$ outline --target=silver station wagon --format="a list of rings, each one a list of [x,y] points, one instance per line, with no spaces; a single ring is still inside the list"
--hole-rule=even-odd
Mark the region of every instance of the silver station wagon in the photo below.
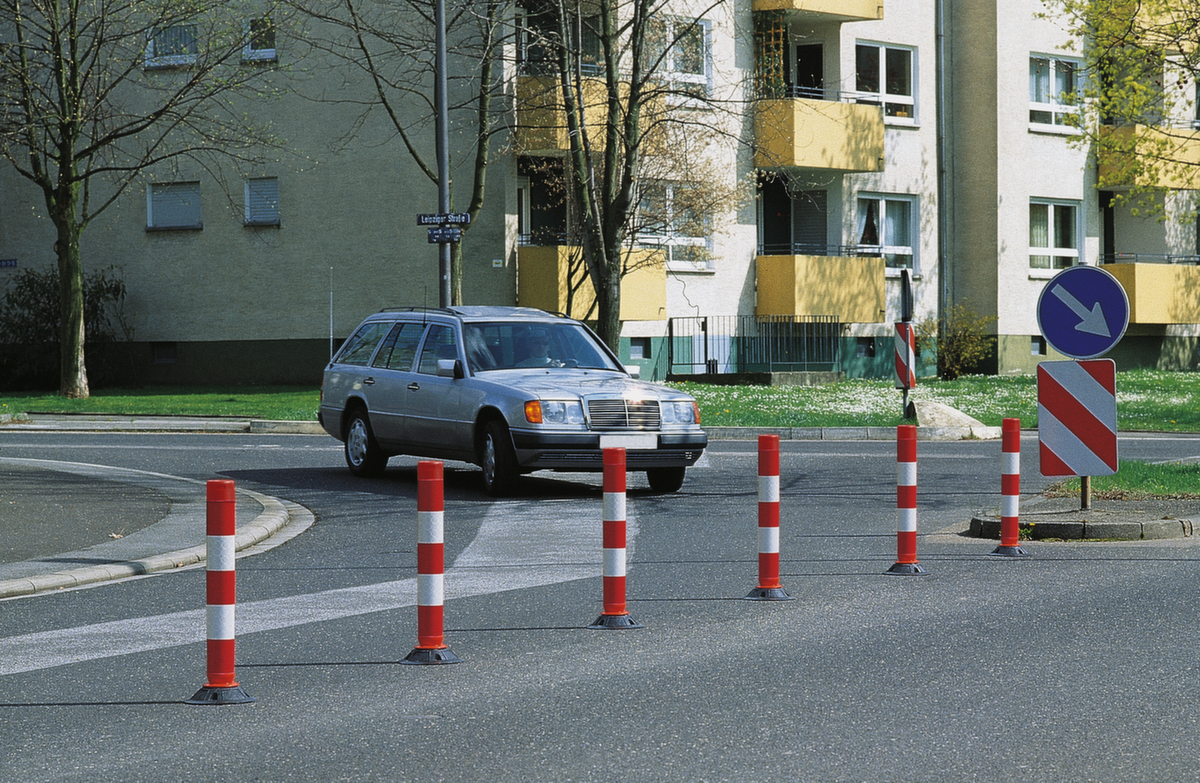
[[[537,470],[598,471],[603,467],[602,448],[623,447],[628,470],[645,470],[652,490],[672,493],[682,486],[686,469],[700,458],[707,444],[694,398],[669,388],[635,379],[596,335],[579,321],[527,308],[502,307],[394,308],[368,316],[333,358],[324,373],[319,419],[324,429],[344,444],[346,463],[357,476],[380,476],[391,455],[407,455],[464,461],[482,466],[484,488],[493,496],[511,493],[520,475]]]

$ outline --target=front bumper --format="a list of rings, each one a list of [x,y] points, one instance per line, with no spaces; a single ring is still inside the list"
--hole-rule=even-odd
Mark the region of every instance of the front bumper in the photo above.
[[[524,470],[549,469],[587,471],[603,470],[603,453],[601,449],[601,435],[619,436],[634,434],[625,432],[601,433],[550,433],[515,429],[512,433],[518,462]],[[656,435],[656,447],[647,449],[626,448],[626,467],[632,471],[663,467],[689,467],[699,460],[707,444],[707,435],[700,431],[671,433],[635,433],[639,435]]]

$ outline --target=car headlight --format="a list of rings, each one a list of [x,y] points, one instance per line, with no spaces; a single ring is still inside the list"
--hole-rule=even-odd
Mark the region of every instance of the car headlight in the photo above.
[[[542,422],[550,424],[584,424],[583,408],[579,401],[542,401],[540,405]]]
[[[663,401],[660,406],[662,424],[698,424],[698,414],[695,404],[690,401]]]

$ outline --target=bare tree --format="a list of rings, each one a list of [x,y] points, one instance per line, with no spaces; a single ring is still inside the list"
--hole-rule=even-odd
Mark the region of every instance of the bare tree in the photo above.
[[[696,17],[675,16],[664,0],[529,0],[525,6],[525,35],[536,43],[540,58],[552,65],[569,143],[565,169],[572,214],[586,267],[596,296],[597,332],[614,349],[619,342],[621,279],[628,271],[629,246],[658,236],[666,253],[687,245],[674,239],[711,233],[710,208],[716,203],[729,204],[728,193],[713,198],[705,186],[720,180],[697,177],[701,154],[688,140],[723,137],[716,115],[728,108],[726,98],[712,94],[711,23],[704,18],[720,6],[719,2],[700,10]]]
[[[218,2],[214,0],[0,0],[0,154],[16,171],[40,189],[53,227],[60,283],[60,392],[79,399],[90,395],[86,369],[81,237],[91,222],[132,186],[146,169],[183,156],[212,165],[216,155],[250,160],[275,143],[268,130],[247,124],[242,99],[269,91],[262,76],[274,63],[253,56],[256,45],[273,39],[279,10],[270,3]]]
[[[347,86],[365,79],[371,87],[368,97],[351,88],[334,95],[309,96],[318,100],[343,102],[356,108],[348,132],[352,138],[373,111],[383,110],[398,139],[425,178],[437,186],[438,178],[432,129],[436,117],[433,102],[435,24],[432,5],[426,0],[290,0],[309,22],[304,37],[310,46],[329,55],[345,70]],[[484,205],[491,150],[495,135],[505,130],[499,97],[502,93],[500,49],[503,43],[503,24],[511,4],[497,0],[456,5],[446,21],[449,55],[455,66],[449,70],[450,117],[455,135],[466,136],[467,144],[451,152],[451,172],[465,165],[453,159],[453,152],[464,150],[471,178],[466,209],[473,223]],[[453,243],[451,258],[451,303],[462,304],[462,243]],[[463,227],[464,237],[471,227]]]

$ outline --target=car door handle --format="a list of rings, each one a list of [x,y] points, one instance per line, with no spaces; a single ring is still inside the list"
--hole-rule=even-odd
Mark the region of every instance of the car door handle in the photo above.
[[[366,377],[362,382],[363,385],[370,386],[375,384],[375,381],[373,377]]]
[[[415,382],[411,382],[406,388],[411,391],[416,391],[420,389],[419,383]]]

